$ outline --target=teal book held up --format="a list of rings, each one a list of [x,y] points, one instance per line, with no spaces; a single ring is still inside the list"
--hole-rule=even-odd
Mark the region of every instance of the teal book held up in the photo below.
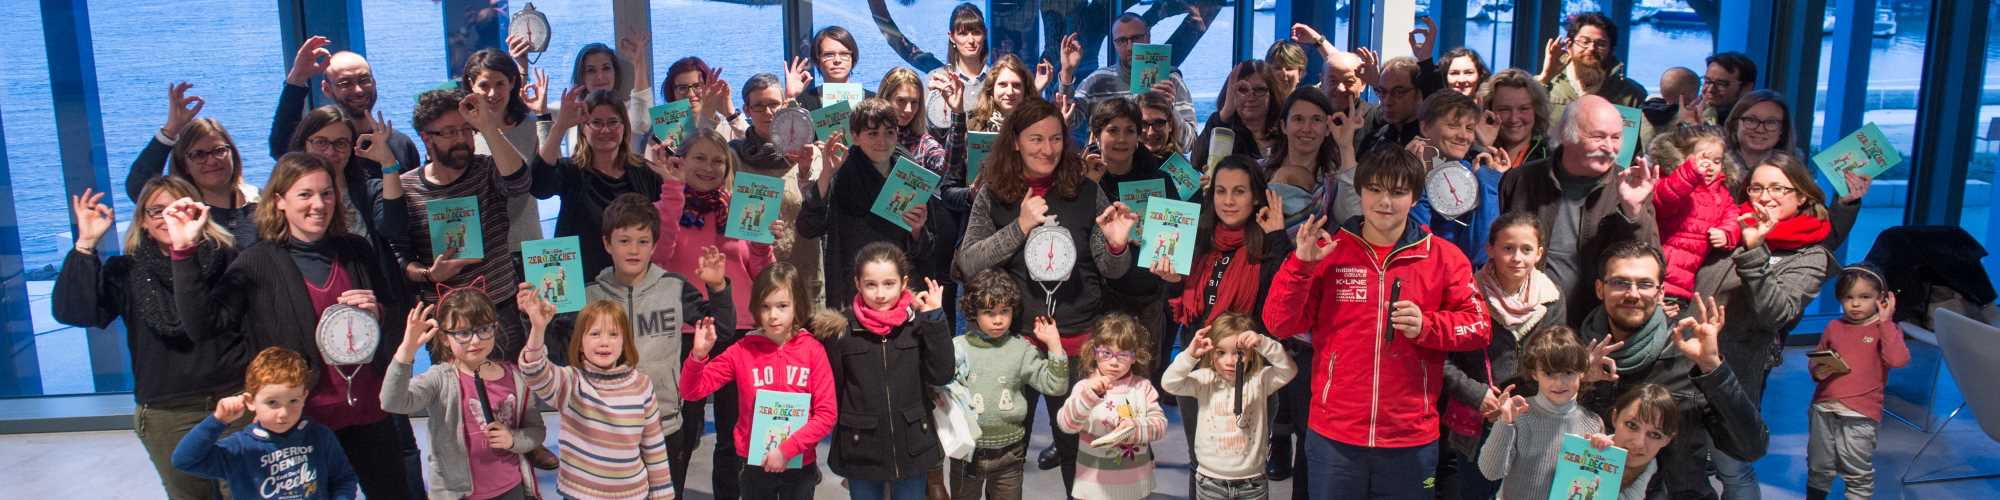
[[[858,105],[865,97],[865,91],[860,83],[827,83],[822,86],[822,105],[828,105],[838,102],[846,102],[851,106]]]
[[[764,244],[771,244],[776,240],[770,229],[771,222],[779,216],[784,190],[784,181],[779,178],[745,172],[737,172],[732,186],[724,237]]]
[[[925,205],[940,183],[940,176],[901,156],[897,156],[891,171],[870,211],[906,230],[915,230],[905,222],[902,215],[917,207]]]
[[[1173,182],[1179,199],[1184,200],[1191,199],[1200,188],[1201,172],[1193,167],[1186,158],[1179,154],[1170,154],[1161,167]]]
[[[846,100],[826,105],[817,110],[812,110],[810,114],[818,139],[824,141],[830,140],[834,132],[843,132],[843,143],[852,145],[849,123],[852,107]]]
[[[1165,44],[1135,44],[1131,50],[1132,67],[1131,72],[1130,90],[1134,95],[1147,93],[1155,83],[1170,77],[1174,68],[1171,61],[1173,46]]]
[[[1904,158],[1894,145],[1887,140],[1878,126],[1871,122],[1813,156],[1812,161],[1843,198],[1850,193],[1843,173],[1850,172],[1862,177],[1875,178],[1885,171],[1902,163]]]
[[[580,312],[586,304],[583,271],[581,266],[579,240],[577,236],[564,237],[523,242],[522,251],[523,278],[542,299],[554,305],[558,313]]]
[[[1119,182],[1116,188],[1118,195],[1118,201],[1122,202],[1135,213],[1145,214],[1148,200],[1152,198],[1170,198],[1166,188],[1166,180],[1162,179],[1143,180]],[[1143,224],[1134,225],[1130,238],[1136,241],[1143,234]]]
[[[1631,165],[1632,161],[1640,146],[1641,123],[1644,119],[1642,111],[1636,108],[1614,105],[1620,114],[1623,124],[1622,141],[1614,168],[1621,170]]]
[[[1151,268],[1157,259],[1170,259],[1174,273],[1185,275],[1191,272],[1193,253],[1199,222],[1200,206],[1194,203],[1163,197],[1157,197],[1148,201],[1142,222],[1144,239],[1140,251],[1138,264],[1141,269]]]
[[[1589,444],[1588,440],[1575,434],[1566,433],[1563,437],[1549,495],[1549,500],[1617,500],[1620,496],[1622,476],[1626,460],[1626,450],[1614,446],[1599,450]]]
[[[692,120],[691,100],[684,99],[648,108],[651,122],[651,133],[656,140],[677,146],[685,144],[685,134],[691,126]]]
[[[965,183],[969,186],[975,183],[985,160],[993,150],[998,133],[987,132],[967,131],[967,158]]]
[[[483,231],[481,223],[479,202],[476,197],[468,196],[433,201],[426,204],[428,226],[432,256],[444,255],[451,250],[457,250],[452,258],[465,259],[483,259]]]
[[[756,394],[752,418],[752,426],[748,441],[747,459],[749,464],[763,464],[767,453],[778,452],[781,445],[795,432],[804,426],[810,413],[811,394],[765,390],[759,389]],[[786,463],[786,468],[795,469],[803,467],[802,456],[792,456]]]

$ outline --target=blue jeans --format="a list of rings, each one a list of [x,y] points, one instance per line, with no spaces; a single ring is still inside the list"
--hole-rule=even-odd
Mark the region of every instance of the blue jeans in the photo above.
[[[1754,463],[1739,460],[1711,447],[1710,458],[1717,477],[1723,486],[1722,495],[1723,500],[1757,500],[1761,498],[1760,485],[1755,473]]]
[[[926,500],[926,476],[920,476],[908,479],[884,481],[876,480],[847,480],[851,500],[882,500],[887,493],[889,500]]]
[[[1308,465],[1303,475],[1309,476],[1309,498],[1313,500],[1328,500],[1352,498],[1430,500],[1434,497],[1433,482],[1438,458],[1437,442],[1415,447],[1401,448],[1369,448],[1336,442],[1309,429],[1302,429],[1299,434],[1305,445]]]

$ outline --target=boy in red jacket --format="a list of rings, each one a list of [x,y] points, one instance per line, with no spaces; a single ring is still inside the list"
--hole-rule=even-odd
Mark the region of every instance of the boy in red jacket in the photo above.
[[[1484,349],[1489,340],[1489,326],[1468,260],[1457,247],[1433,237],[1427,229],[1410,221],[1408,213],[1424,180],[1425,166],[1412,154],[1400,148],[1379,148],[1364,155],[1354,175],[1364,214],[1342,223],[1336,235],[1323,230],[1324,218],[1313,217],[1298,229],[1295,254],[1283,263],[1272,285],[1263,317],[1273,334],[1282,338],[1309,332],[1314,345],[1307,453],[1309,498],[1430,498],[1437,453],[1438,421],[1437,402],[1446,352]]]

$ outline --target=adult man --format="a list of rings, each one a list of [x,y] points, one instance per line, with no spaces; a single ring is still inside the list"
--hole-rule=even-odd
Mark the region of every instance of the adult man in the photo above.
[[[1108,98],[1132,96],[1130,66],[1134,44],[1151,44],[1149,25],[1138,14],[1126,13],[1115,19],[1112,29],[1112,44],[1118,57],[1117,65],[1099,68],[1084,78],[1080,85],[1075,83],[1074,69],[1082,60],[1082,47],[1073,34],[1065,38],[1061,51],[1062,64],[1059,73],[1060,93],[1074,97],[1074,110],[1069,117],[1069,128],[1079,140],[1088,132],[1089,112],[1098,102]],[[1195,131],[1195,114],[1190,95],[1177,67],[1169,76],[1156,83],[1151,89],[1174,95],[1175,113],[1182,131]]]
[[[1547,253],[1542,266],[1570,301],[1568,324],[1575,326],[1596,304],[1585,277],[1598,275],[1594,258],[1612,243],[1633,239],[1657,247],[1659,238],[1650,198],[1659,175],[1655,167],[1641,159],[1637,165],[1614,172],[1614,165],[1621,146],[1623,128],[1621,116],[1611,103],[1598,96],[1587,96],[1565,108],[1556,128],[1561,143],[1550,157],[1510,170],[1503,176],[1500,186],[1501,213],[1523,209],[1534,214],[1547,233]]]
[[[436,303],[441,290],[472,288],[469,292],[482,293],[495,305],[503,332],[495,350],[499,360],[517,355],[525,338],[513,298],[518,280],[518,266],[510,253],[508,198],[528,191],[532,180],[526,173],[523,157],[504,133],[504,108],[471,96],[463,90],[433,90],[420,95],[412,119],[423,139],[430,162],[400,175],[407,207],[408,231],[398,249],[407,279],[419,288],[425,302]],[[482,259],[457,258],[467,250],[449,247],[441,254],[433,253],[430,226],[444,223],[430,219],[427,208],[432,203],[463,197],[475,198],[478,209],[477,229],[481,232]],[[491,146],[492,156],[474,154],[474,136],[482,138]]]
[[[1646,99],[1641,108],[1648,125],[1656,129],[1664,129],[1678,123],[1695,124],[1698,120],[1701,79],[1691,69],[1677,66],[1669,68],[1662,73],[1660,84],[1660,95]],[[1695,112],[1691,113],[1684,112],[1684,108]]]
[[[1381,146],[1402,147],[1422,134],[1419,113],[1425,94],[1416,84],[1421,68],[1418,61],[1409,57],[1398,57],[1381,64],[1380,75],[1370,79],[1370,65],[1364,62],[1361,69],[1361,77],[1373,87],[1381,103],[1368,114],[1358,142],[1357,157]]]
[[[288,152],[291,138],[307,108],[306,101],[310,90],[307,86],[312,78],[324,75],[319,89],[345,112],[356,135],[372,132],[370,118],[377,99],[376,86],[371,67],[360,54],[348,51],[332,52],[325,48],[330,42],[325,36],[314,36],[302,43],[288,72],[268,138],[270,154],[274,159]],[[397,160],[405,169],[418,164],[421,158],[413,140],[391,127],[386,140]],[[372,161],[356,156],[356,160],[364,163],[364,171],[378,178],[386,165],[377,165]]]
[[[1754,89],[1757,79],[1757,70],[1755,62],[1741,52],[1725,52],[1710,56],[1705,61],[1707,66],[1701,87],[1701,95],[1695,108],[1699,110],[1701,123],[1720,125],[1728,116],[1741,96]]]
[[[1577,401],[1610,423],[1613,403],[1625,391],[1642,384],[1658,384],[1672,393],[1682,412],[1681,425],[1654,461],[1659,465],[1651,485],[1633,485],[1646,490],[1648,498],[1717,498],[1706,473],[1711,450],[1748,461],[1762,457],[1768,445],[1768,432],[1754,401],[1742,388],[1730,367],[1723,362],[1719,338],[1725,314],[1712,298],[1696,297],[1695,312],[1674,322],[1662,310],[1664,262],[1656,245],[1627,240],[1609,247],[1600,262],[1602,273],[1593,280],[1592,294],[1603,304],[1586,310],[1588,316],[1578,329],[1580,338],[1592,345],[1591,363]]]
[[[1599,12],[1588,12],[1571,16],[1567,26],[1568,36],[1559,41],[1553,40],[1548,43],[1546,58],[1540,79],[1549,89],[1552,110],[1565,106],[1585,95],[1596,95],[1616,104],[1635,108],[1640,106],[1649,94],[1642,84],[1626,76],[1624,64],[1613,57],[1612,51],[1617,43],[1618,30],[1609,17]]]

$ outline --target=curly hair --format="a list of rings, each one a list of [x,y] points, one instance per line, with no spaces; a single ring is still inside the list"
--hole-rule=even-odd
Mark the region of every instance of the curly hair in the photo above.
[[[994,200],[1007,203],[1018,203],[1028,192],[1026,173],[1026,160],[1015,146],[1025,130],[1045,120],[1055,120],[1059,128],[1063,128],[1063,119],[1054,105],[1040,99],[1026,99],[1010,114],[995,141],[995,151],[985,160],[987,165],[980,176]],[[1072,201],[1082,194],[1081,187],[1087,179],[1084,174],[1081,158],[1075,154],[1076,149],[1071,136],[1065,127],[1058,135],[1063,143],[1054,171],[1054,182],[1049,191],[1049,197]]]
[[[963,314],[974,316],[1004,307],[1018,310],[1021,299],[1020,287],[1014,277],[999,269],[987,269],[979,272],[965,285],[965,292],[959,297],[959,308]]]
[[[412,115],[413,124],[419,134],[428,138],[429,126],[434,122],[450,113],[458,113],[460,102],[469,94],[465,90],[456,88],[431,90],[420,94]]]
[[[1546,88],[1527,72],[1517,68],[1508,68],[1483,79],[1478,91],[1478,98],[1486,110],[1492,111],[1496,101],[1492,97],[1499,89],[1508,88],[1520,89],[1528,94],[1532,108],[1535,114],[1535,120],[1530,138],[1546,136],[1552,120],[1548,105],[1549,99]]]
[[[1091,330],[1092,336],[1081,349],[1081,365],[1094,372],[1097,364],[1096,349],[1101,348],[1132,352],[1133,360],[1127,373],[1144,378],[1149,371],[1152,361],[1152,342],[1149,331],[1131,316],[1121,313],[1110,313],[1099,319]]]
[[[282,347],[267,347],[256,355],[245,370],[244,388],[246,393],[254,395],[266,385],[288,385],[310,390],[313,379],[311,371],[305,359],[298,353]]]

